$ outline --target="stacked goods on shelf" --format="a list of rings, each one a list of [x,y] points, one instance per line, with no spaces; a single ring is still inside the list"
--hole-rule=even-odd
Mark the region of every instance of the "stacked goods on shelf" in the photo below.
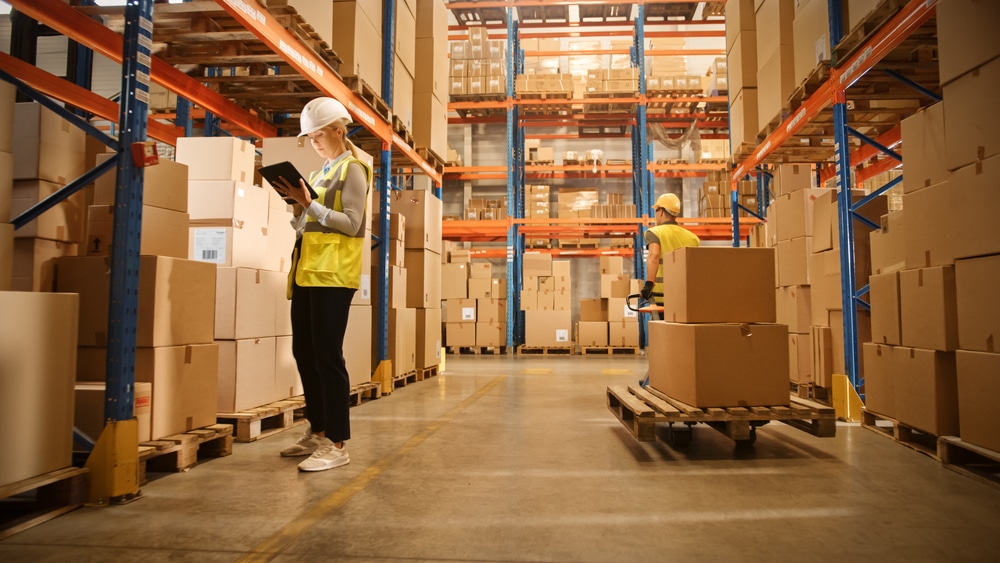
[[[366,83],[376,95],[382,96],[382,2],[370,0],[352,1],[317,2],[310,0],[278,0],[289,3],[299,11],[342,60],[340,70],[341,76],[355,76]],[[400,13],[408,10],[404,8],[396,11]],[[313,10],[319,10],[320,14],[313,14]],[[336,33],[332,32],[336,22]],[[326,10],[332,11],[327,15]]]
[[[551,214],[550,191],[550,186],[546,185],[526,185],[525,194],[525,218],[550,218]],[[552,239],[529,238],[524,241],[527,248],[546,248],[551,246]]]
[[[15,88],[11,83],[1,82],[0,87],[0,291],[7,291],[12,290],[14,242],[14,228],[10,222],[13,218],[10,210],[13,182],[13,156],[12,152],[13,120],[15,100]]]
[[[594,188],[578,188],[560,187],[557,196],[558,207],[557,212],[557,218],[564,219],[592,218],[592,208],[598,203],[598,190]],[[600,242],[596,239],[576,238],[563,237],[559,239],[559,245],[564,247],[581,246],[596,246]]]
[[[829,11],[827,2],[810,0],[800,0],[795,2],[792,26],[794,67],[793,84],[797,87],[803,84],[818,66],[829,63],[831,58],[830,41]],[[849,3],[843,3],[844,8],[850,11]]]
[[[699,139],[697,145],[693,145],[695,149],[693,153],[695,163],[706,162],[724,162],[729,160],[731,153],[729,139]]]
[[[572,347],[571,296],[570,261],[553,261],[550,253],[526,252],[523,257],[522,287],[520,293],[521,308],[525,313],[525,345],[531,347]]]
[[[442,286],[441,297],[446,303],[445,324],[446,345],[453,348],[472,347],[498,347],[506,345],[507,291],[506,278],[493,278],[491,263],[470,263],[468,250],[452,250],[449,262],[442,265]]]
[[[413,0],[409,2],[397,3],[397,8],[394,13],[394,50],[392,76],[393,80],[392,109],[393,120],[399,119],[407,131],[414,131],[413,120],[415,115],[414,98],[414,72],[416,68],[416,13]],[[425,106],[423,110],[428,110],[430,106]],[[440,114],[435,118],[440,120]],[[433,116],[424,116],[429,119]],[[442,60],[438,64],[444,64]]]
[[[416,328],[416,310],[407,306],[408,278],[409,274],[406,267],[406,236],[405,217],[398,213],[389,213],[389,237],[383,237],[377,229],[374,234],[385,244],[389,244],[388,285],[388,323],[387,346],[388,359],[393,362],[393,377],[413,372],[416,368],[416,346],[414,338],[403,336],[406,334],[413,335]],[[370,306],[366,308],[367,325],[364,333],[358,337],[367,339],[369,343],[365,348],[368,353],[371,367],[377,367],[377,350],[373,343],[377,341],[377,326],[372,317],[376,310]],[[377,280],[377,260],[382,248],[380,244],[371,249],[372,263],[372,279]],[[379,285],[376,281],[373,285],[372,300],[377,303],[382,299],[379,289]],[[379,218],[375,216],[374,225],[379,226]],[[347,349],[345,340],[345,353]]]
[[[618,193],[607,193],[605,199],[605,203],[593,206],[591,210],[591,216],[595,218],[608,219],[630,219],[634,220],[636,216],[636,208],[634,204],[626,204],[624,194]],[[608,239],[601,239],[601,246],[609,245],[615,247],[622,247],[631,248],[634,243],[634,237],[628,236]]]
[[[647,92],[652,95],[679,92],[696,91],[700,93],[703,89],[702,77],[688,74],[686,57],[677,55],[652,55],[647,57],[646,77],[647,81]],[[683,38],[664,38],[650,41],[647,49],[651,51],[658,50],[683,50],[687,41]],[[663,108],[652,108],[653,112],[663,113]]]
[[[539,139],[525,139],[526,162],[530,164],[554,164],[554,147],[541,147]]]
[[[518,98],[527,97],[539,97],[543,95],[557,94],[556,97],[567,98],[572,97],[574,83],[572,74],[528,74],[516,76],[515,87]]]
[[[869,368],[866,374],[868,408],[916,429],[936,435],[959,435],[962,441],[1000,452],[1000,437],[992,406],[1000,392],[996,375],[1000,370],[1000,357],[994,345],[1000,314],[994,294],[1000,275],[1000,238],[995,217],[1000,206],[996,185],[1000,179],[1000,137],[996,115],[981,112],[1000,80],[1000,51],[989,27],[1000,15],[1000,4],[962,0],[940,3],[937,16],[943,102],[927,108],[903,121],[902,144],[904,155],[904,218],[899,211],[882,219],[887,229],[873,234],[897,265],[872,281],[873,343],[865,346],[863,355],[879,369]],[[900,233],[903,247],[901,258],[898,250]]]
[[[567,57],[568,71],[572,78],[572,90],[574,99],[582,99],[588,94],[593,95],[607,93],[608,82],[607,76],[602,71],[602,56],[593,54],[570,54],[589,51],[600,50],[602,45],[600,40],[570,40],[567,45],[569,54]],[[595,71],[599,73],[597,88],[596,92],[590,91],[590,74]],[[616,72],[623,72],[627,73],[630,69],[616,69]],[[613,82],[612,86],[616,88],[623,86]],[[594,108],[585,106],[585,111],[590,111]]]
[[[488,262],[469,264],[468,295],[469,300],[475,300],[476,311],[475,316],[476,325],[475,346],[480,347],[496,347],[506,345],[507,295],[506,279],[492,277],[492,265]]]
[[[560,70],[560,57],[556,55],[535,56],[530,53],[541,52],[552,53],[561,51],[560,39],[556,38],[525,38],[520,41],[521,49],[525,51],[524,64],[525,75],[552,75],[559,74]]]
[[[743,146],[755,146],[756,136],[760,129],[758,119],[757,62],[757,31],[754,10],[754,0],[734,0],[726,3],[726,44],[728,64],[728,77],[730,97],[730,128],[733,154],[737,155]]]
[[[600,299],[581,299],[579,321],[577,325],[577,341],[581,347],[624,347],[637,348],[639,344],[638,313],[627,308],[627,298],[629,294],[639,293],[640,281],[631,279],[624,271],[624,261],[622,257],[614,256],[601,256],[600,261]]]
[[[505,221],[507,218],[507,201],[506,196],[498,199],[469,198],[464,219],[469,220],[477,220],[492,221],[496,220]]]
[[[706,72],[708,78],[708,82],[704,92],[706,96],[724,96],[728,93],[729,87],[728,69],[727,58],[720,57],[715,59]]]
[[[470,27],[468,40],[452,41],[450,47],[451,57],[449,91],[450,96],[480,96],[497,97],[506,93],[507,62],[506,58],[506,40],[489,40],[486,28]]]
[[[449,83],[448,43],[447,38],[448,12],[442,0],[416,0],[416,37],[413,96],[413,129],[414,141],[417,147],[430,149],[440,159],[448,154],[447,137],[447,107]]]
[[[768,248],[739,248],[696,247],[680,249],[664,256],[662,267],[665,287],[671,288],[670,299],[664,299],[664,321],[650,321],[648,354],[650,385],[673,398],[696,407],[769,406],[789,404],[788,379],[788,326],[775,323],[775,251]]]
[[[732,213],[731,204],[731,183],[725,171],[710,171],[707,175],[705,181],[698,190],[698,217],[715,218],[730,218]],[[738,186],[738,199],[740,204],[756,213],[758,205],[756,183],[751,181],[739,181]],[[740,208],[739,217],[750,217],[747,212]]]
[[[768,132],[766,128],[771,124],[784,118],[784,111],[788,99],[798,84],[794,81],[795,65],[794,60],[793,21],[795,10],[795,0],[762,0],[756,8],[756,48],[758,99],[758,124]]]
[[[587,95],[600,97],[601,94],[622,94],[635,95],[638,91],[638,68],[612,69],[604,69],[598,68],[587,70],[584,92]]]
[[[83,131],[37,103],[13,104],[13,115],[7,126],[18,132],[18,142],[0,153],[0,164],[9,178],[0,195],[0,216],[5,222],[12,220],[81,175],[85,169],[85,135]],[[79,243],[84,240],[84,220],[89,190],[78,192],[42,214],[35,220],[14,232],[11,289],[23,291],[50,291],[53,283],[51,261],[59,256],[77,256]]]
[[[396,309],[394,315],[390,311],[390,342],[397,342],[397,356],[393,358],[393,371],[396,376],[418,369],[432,368],[439,365],[442,340],[441,330],[442,242],[442,203],[432,192],[424,190],[395,191],[389,208],[403,216],[404,266],[406,270],[406,309]],[[400,350],[400,342],[408,348]]]

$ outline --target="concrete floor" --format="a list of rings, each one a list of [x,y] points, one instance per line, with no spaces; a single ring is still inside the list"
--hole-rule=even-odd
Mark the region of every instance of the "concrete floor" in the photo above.
[[[987,486],[943,468],[938,462],[855,425],[840,425],[837,438],[820,439],[776,422],[761,428],[752,453],[735,452],[732,441],[704,425],[696,426],[691,447],[678,452],[661,443],[637,443],[605,407],[605,386],[635,382],[645,371],[645,357],[539,357],[449,356],[445,374],[396,390],[394,395],[354,408],[350,466],[310,475],[296,471],[297,459],[280,459],[278,451],[296,439],[301,427],[249,444],[235,444],[233,456],[205,462],[187,473],[162,475],[143,488],[143,499],[125,506],[80,509],[0,542],[0,562],[96,561],[374,561],[571,562],[724,560],[735,561],[996,561],[1000,550],[1000,488]]]

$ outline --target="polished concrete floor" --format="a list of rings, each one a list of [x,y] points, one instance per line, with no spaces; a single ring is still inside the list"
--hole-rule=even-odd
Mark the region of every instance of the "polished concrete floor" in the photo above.
[[[857,426],[840,425],[837,438],[820,439],[776,422],[761,428],[753,451],[735,451],[732,441],[704,425],[695,427],[692,445],[681,452],[658,443],[636,443],[604,405],[606,385],[636,382],[645,371],[644,357],[539,357],[449,356],[446,373],[354,408],[349,466],[319,473],[298,473],[295,459],[280,459],[278,451],[296,439],[301,427],[249,444],[236,444],[232,457],[210,460],[185,473],[159,476],[143,488],[143,499],[125,506],[80,509],[0,542],[0,562],[109,561],[363,561],[576,562],[659,561],[997,561],[1000,555],[1000,491],[945,469],[938,462]]]

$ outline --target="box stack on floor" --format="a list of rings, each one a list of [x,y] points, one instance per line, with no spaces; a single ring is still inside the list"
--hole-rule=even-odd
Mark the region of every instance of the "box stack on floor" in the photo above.
[[[507,285],[505,277],[494,277],[491,264],[487,262],[470,262],[469,251],[461,249],[450,249],[448,258],[449,262],[442,265],[442,284],[441,297],[444,301],[446,310],[445,324],[446,346],[457,349],[470,347],[485,348],[494,348],[506,346],[507,338]]]
[[[629,309],[627,305],[627,295],[638,293],[641,285],[638,280],[634,280],[624,272],[624,258],[617,256],[602,256],[600,260],[600,299],[586,298],[580,300],[579,322],[577,324],[577,341],[582,348],[598,347],[619,347],[638,348],[639,342],[638,313]]]
[[[872,278],[873,343],[865,345],[867,409],[933,435],[956,435],[968,443],[1000,452],[1000,436],[992,410],[1000,391],[996,375],[1000,372],[1000,357],[993,343],[999,331],[997,301],[993,295],[1000,277],[1000,236],[995,218],[1000,206],[996,186],[1000,178],[1000,123],[995,115],[981,112],[1000,83],[1000,51],[988,26],[1000,16],[996,3],[963,0],[942,3],[938,10],[940,70],[944,101],[921,111],[903,122],[902,149],[905,155],[903,213],[893,213],[883,218],[883,230],[872,234],[874,260],[876,241],[895,255],[898,266]],[[902,259],[897,253],[902,238]]]
[[[525,311],[525,347],[572,347],[572,298],[570,261],[553,261],[551,254],[536,252],[524,252],[522,260],[522,287],[520,293],[521,310]]]

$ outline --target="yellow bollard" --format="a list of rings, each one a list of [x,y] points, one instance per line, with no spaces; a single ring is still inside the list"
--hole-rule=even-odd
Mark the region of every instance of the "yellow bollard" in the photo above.
[[[850,422],[859,422],[862,416],[861,412],[864,405],[854,387],[846,375],[838,374],[833,374],[832,378],[833,388],[832,387],[833,398],[832,402],[835,409],[836,416],[840,419]]]
[[[107,422],[98,440],[85,465],[90,472],[90,487],[88,502],[94,504],[105,504],[125,502],[134,498],[139,492],[137,479],[138,459],[138,432],[137,419]]]

